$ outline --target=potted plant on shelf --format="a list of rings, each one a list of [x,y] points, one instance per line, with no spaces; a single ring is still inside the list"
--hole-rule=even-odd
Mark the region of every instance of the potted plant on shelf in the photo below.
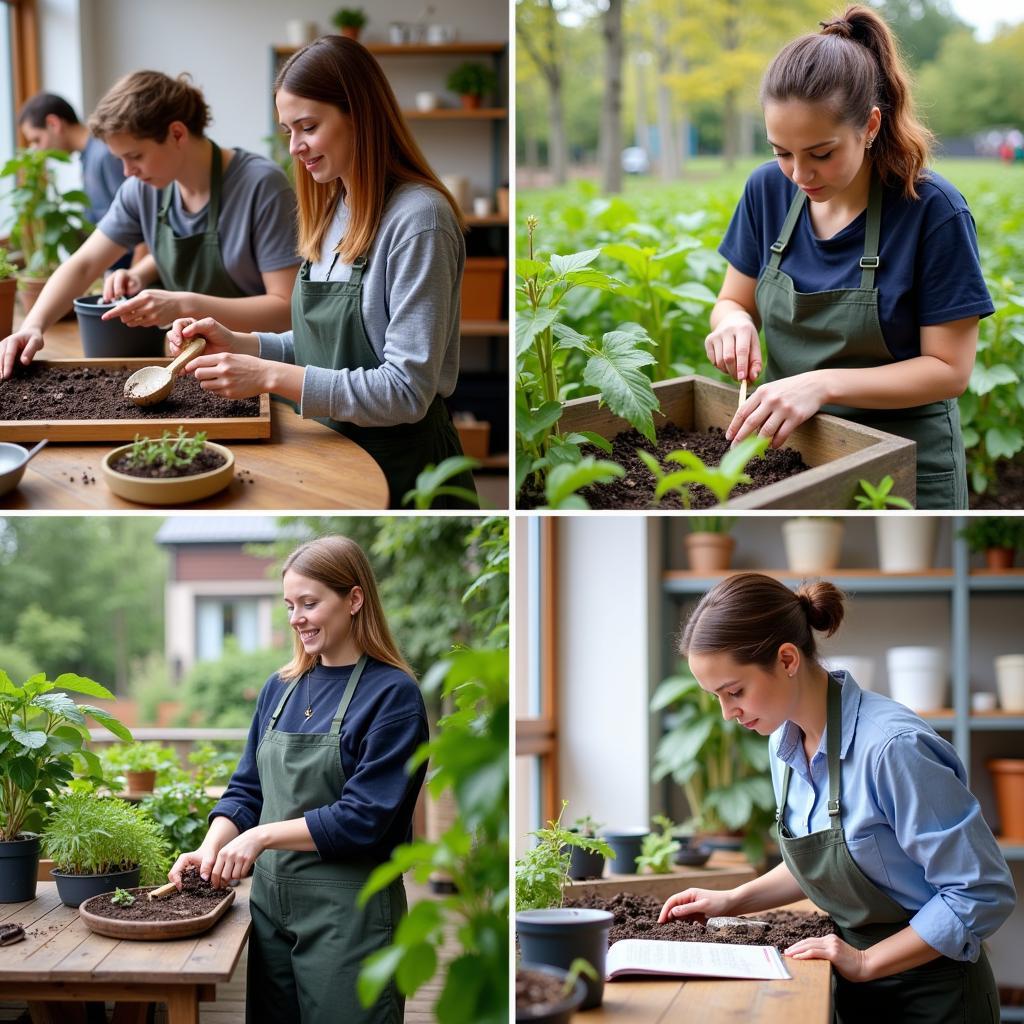
[[[53,809],[42,838],[43,851],[54,863],[52,873],[64,905],[76,907],[93,896],[120,888],[127,889],[141,885],[155,885],[164,882],[170,864],[168,847],[159,824],[139,808],[123,800],[111,797],[101,799],[95,792],[75,791],[63,794],[54,801]]]
[[[340,34],[357,41],[368,20],[367,16],[363,10],[358,8],[351,9],[341,8],[330,18],[335,27],[339,29]]]
[[[1016,551],[1024,547],[1024,520],[1019,518],[992,516],[979,516],[971,518],[965,527],[959,531],[959,536],[966,540],[971,552],[984,552],[987,568],[994,571],[1004,571],[1013,567]]]
[[[988,760],[987,766],[992,777],[1000,826],[999,838],[1017,843],[1024,842],[1024,758],[996,758]]]
[[[96,781],[103,781],[99,759],[83,746],[90,738],[87,715],[124,740],[132,740],[129,730],[106,711],[87,704],[80,705],[60,689],[103,699],[113,699],[113,694],[94,680],[67,672],[50,681],[43,672],[32,676],[22,685],[16,687],[4,670],[0,670],[0,902],[22,902],[34,898],[39,858],[39,830],[43,825],[46,804],[73,778],[77,762],[84,762],[84,774]]]
[[[735,548],[735,540],[729,533],[735,522],[735,517],[725,516],[691,516],[686,519],[689,532],[684,541],[691,571],[705,573],[725,571],[729,569],[733,552]]]
[[[834,517],[807,516],[784,521],[782,525],[783,537],[788,567],[794,573],[822,573],[834,571],[839,566],[844,528],[842,520]]]
[[[178,768],[178,759],[174,749],[155,742],[138,742],[131,744],[115,744],[100,752],[100,759],[106,774],[123,780],[128,794],[152,793],[159,777],[163,783],[170,769]]]
[[[13,331],[13,316],[16,290],[17,286],[16,273],[16,267],[10,262],[6,248],[0,248],[0,338],[8,336]]]
[[[10,235],[11,246],[20,251],[24,269],[17,279],[23,312],[27,313],[50,275],[70,253],[74,252],[93,228],[85,216],[89,198],[81,190],[58,191],[46,162],[51,159],[66,163],[70,161],[69,154],[54,150],[20,150],[0,168],[0,177],[14,178],[15,186],[6,196],[13,214]]]
[[[568,871],[568,877],[573,880],[580,880],[602,877],[606,856],[600,849],[591,850],[575,845],[570,847],[570,861]],[[573,827],[569,831],[587,839],[596,839],[600,825],[587,815],[576,820]]]
[[[477,109],[481,107],[483,97],[495,95],[498,83],[494,71],[482,64],[474,62],[466,62],[454,69],[447,78],[446,87],[458,95],[464,109]]]

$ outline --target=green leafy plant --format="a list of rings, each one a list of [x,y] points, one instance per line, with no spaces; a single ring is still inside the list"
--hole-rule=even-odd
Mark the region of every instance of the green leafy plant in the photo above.
[[[548,827],[530,833],[537,841],[515,864],[516,910],[541,909],[562,906],[564,886],[569,882],[568,874],[573,846],[591,853],[599,853],[612,860],[616,856],[605,840],[571,831],[561,825],[561,818],[569,801],[563,801],[559,817],[548,823]]]
[[[142,885],[160,884],[165,879],[170,863],[167,844],[159,825],[140,808],[116,798],[98,798],[94,792],[68,792],[59,796],[53,803],[53,810],[42,837],[42,850],[54,863],[55,869],[68,874],[104,874],[140,867]]]
[[[4,248],[0,246],[0,280],[10,279],[16,275],[17,269],[13,263],[9,260],[8,251]]]
[[[964,538],[972,551],[977,552],[995,548],[1004,548],[1017,550],[1024,549],[1024,519],[1012,517],[978,516],[970,519],[965,527],[959,531],[958,536]]]
[[[702,689],[695,678],[686,669],[659,684],[651,700],[651,711],[665,713],[665,730],[655,753],[653,776],[655,783],[670,775],[685,791],[692,817],[686,824],[697,831],[711,833],[744,830],[744,851],[751,863],[757,863],[763,858],[764,844],[774,821],[775,799],[768,771],[769,756],[767,739],[745,729],[734,720],[724,720],[717,698]]]
[[[448,481],[465,471],[478,468],[481,464],[469,456],[461,455],[446,458],[438,465],[429,464],[417,475],[415,487],[407,492],[402,499],[403,506],[413,504],[416,509],[423,510],[431,508],[435,500],[441,496],[450,496],[459,498],[474,507],[479,507],[478,496],[467,488],[446,485]]]
[[[886,475],[877,486],[871,485],[868,481],[861,479],[859,482],[862,492],[855,495],[856,507],[860,509],[883,509],[890,507],[909,509],[913,509],[913,505],[904,498],[890,494],[895,482],[890,475]]]
[[[55,150],[26,150],[19,151],[0,168],[0,177],[14,178],[14,188],[4,196],[13,211],[13,221],[10,226],[10,241],[12,246],[20,251],[25,267],[24,276],[34,278],[47,278],[70,253],[74,252],[93,228],[85,215],[90,201],[82,190],[59,191],[47,166],[49,160],[68,163],[71,155]]]
[[[135,896],[126,890],[117,887],[111,899],[111,903],[123,907],[131,906],[135,901]]]
[[[549,473],[545,482],[545,493],[546,503],[542,508],[555,509],[589,509],[589,503],[577,491],[594,484],[607,483],[626,475],[623,467],[613,462],[596,459],[592,456],[583,456],[579,462],[557,465]]]
[[[709,468],[695,453],[682,449],[668,453],[664,459],[685,467],[679,471],[665,472],[656,458],[642,449],[637,449],[637,454],[656,479],[654,499],[657,504],[672,490],[679,494],[685,508],[690,508],[690,487],[694,484],[700,484],[708,488],[723,505],[738,485],[751,482],[750,476],[745,473],[745,468],[753,458],[763,455],[771,440],[752,434],[726,452],[718,466]]]
[[[591,838],[596,837],[598,830],[602,825],[594,820],[590,815],[584,815],[574,821],[573,826],[582,837]]]
[[[369,19],[362,9],[353,9],[341,8],[332,15],[331,20],[332,24],[338,28],[343,28],[362,29],[366,24]]]
[[[653,815],[652,821],[661,831],[652,831],[645,836],[642,843],[641,854],[636,860],[638,874],[646,868],[657,875],[671,872],[674,854],[680,849],[681,845],[671,834],[676,824],[665,815]]]
[[[497,91],[498,81],[494,71],[485,65],[474,62],[466,62],[455,68],[448,76],[446,82],[446,88],[458,95],[466,95],[482,97],[488,95],[492,95]]]
[[[88,776],[102,783],[102,770],[98,757],[84,747],[90,738],[87,716],[91,717],[121,739],[131,741],[131,732],[107,711],[87,704],[78,704],[62,690],[102,699],[113,699],[113,694],[94,680],[71,673],[65,673],[50,681],[43,672],[32,676],[21,686],[16,686],[4,670],[0,670],[0,841],[12,840],[25,830],[38,831],[42,826],[46,804],[73,778],[76,765]]]
[[[582,958],[575,958],[571,963],[562,990],[562,994],[564,998],[572,993],[581,975],[585,976],[594,982],[598,980],[597,971],[590,962]]]
[[[129,451],[125,456],[130,467],[140,468],[157,465],[173,469],[189,467],[204,449],[207,434],[201,431],[193,435],[188,435],[183,426],[179,426],[177,433],[173,434],[169,431],[164,431],[160,438],[146,438],[137,434]]]
[[[112,744],[98,753],[105,775],[122,776],[127,772],[140,772],[157,771],[157,782],[161,782],[167,775],[169,770],[178,768],[178,758],[174,749],[155,742],[137,742],[130,744]]]

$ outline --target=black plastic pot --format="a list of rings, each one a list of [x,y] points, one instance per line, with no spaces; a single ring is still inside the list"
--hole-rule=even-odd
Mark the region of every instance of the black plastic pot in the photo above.
[[[578,978],[570,994],[544,1012],[526,1012],[521,1014],[517,1007],[516,1016],[516,1024],[568,1024],[574,1013],[581,1005],[586,995],[586,988],[582,978]],[[563,984],[568,975],[567,971],[549,965],[532,963],[521,963],[516,971],[531,971],[555,977]]]
[[[606,831],[600,836],[607,841],[616,855],[611,867],[612,872],[616,874],[637,874],[636,860],[641,854],[643,841],[649,832],[643,831],[634,831],[614,832]]]
[[[579,1009],[585,1010],[601,1005],[603,994],[608,933],[613,922],[613,915],[606,911],[582,908],[557,908],[521,911],[516,914],[516,928],[523,962],[546,964],[568,971],[574,959],[581,958],[593,965],[598,979],[582,978],[587,994]]]
[[[676,864],[682,866],[699,867],[704,865],[713,853],[712,849],[705,844],[690,837],[675,837],[680,844],[680,848],[676,853],[674,860]]]
[[[21,838],[0,843],[0,903],[12,903],[25,902],[35,898],[40,852],[39,836],[34,833],[21,833]]]
[[[580,880],[598,878],[602,876],[604,870],[605,858],[603,854],[590,852],[577,847],[570,847],[570,854],[569,877],[574,880]]]
[[[730,835],[705,835],[701,837],[701,842],[706,846],[713,850],[720,850],[736,852],[742,850],[743,846],[743,837]]]
[[[106,321],[101,320],[102,315],[114,306],[110,303],[102,303],[102,295],[92,295],[74,299],[74,309],[77,317],[84,355],[89,358],[151,357],[158,358],[164,356],[164,339],[166,332],[158,327],[129,327],[117,318]]]
[[[117,888],[127,889],[139,886],[141,869],[137,867],[131,870],[104,874],[95,874],[77,875],[52,870],[53,877],[56,882],[58,892],[64,905],[77,908],[86,900],[94,896],[113,891]]]

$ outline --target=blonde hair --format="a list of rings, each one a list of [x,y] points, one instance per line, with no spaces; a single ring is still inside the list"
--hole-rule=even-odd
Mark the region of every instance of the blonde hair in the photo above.
[[[171,122],[182,122],[192,135],[202,137],[210,120],[210,110],[200,90],[191,84],[191,76],[184,73],[173,79],[161,72],[144,70],[132,73],[119,79],[101,99],[89,119],[88,126],[92,134],[102,140],[108,135],[123,133],[142,139],[153,139],[161,143],[166,139]]]
[[[406,124],[396,98],[380,66],[367,49],[355,41],[336,34],[318,38],[293,55],[280,69],[274,84],[274,93],[284,90],[296,96],[333,105],[352,119],[354,153],[348,200],[350,213],[347,230],[336,251],[347,264],[368,252],[378,230],[386,202],[397,185],[416,182],[437,190],[447,199],[462,230],[467,226],[457,203],[432,170]],[[299,162],[293,167],[298,205],[298,251],[308,261],[319,260],[324,240],[345,186],[337,179],[325,185],[319,185]]]
[[[362,548],[354,541],[338,534],[309,541],[292,552],[284,562],[282,576],[290,570],[321,583],[344,597],[356,586],[362,588],[363,605],[352,619],[353,639],[358,648],[378,661],[392,666],[415,678],[414,672],[401,655],[391,634],[380,600],[372,568]],[[278,673],[280,679],[288,683],[314,668],[317,658],[306,653],[297,634],[293,638],[293,657]]]

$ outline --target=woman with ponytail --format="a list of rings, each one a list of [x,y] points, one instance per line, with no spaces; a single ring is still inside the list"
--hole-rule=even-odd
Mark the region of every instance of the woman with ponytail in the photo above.
[[[729,263],[705,344],[709,360],[738,380],[754,382],[765,369],[765,381],[737,411],[726,433],[735,442],[756,431],[780,446],[795,428],[819,411],[837,414],[917,442],[917,508],[967,508],[966,460],[956,400],[965,391],[974,364],[979,319],[995,311],[981,273],[975,225],[965,200],[954,186],[926,167],[932,136],[916,117],[907,73],[891,31],[878,13],[864,6],[852,6],[817,32],[792,41],[774,58],[760,86],[766,129],[776,160],[753,172],[719,250]],[[767,359],[762,358],[758,332],[763,327]]]
[[[181,888],[183,871],[191,865],[216,888],[245,877],[255,865],[250,901],[253,928],[249,942],[246,1021],[250,1024],[335,1024],[400,1024],[405,1003],[392,982],[369,1010],[360,1006],[355,982],[365,957],[390,944],[407,905],[401,877],[360,907],[356,898],[375,867],[387,861],[396,846],[410,841],[412,817],[427,766],[423,764],[410,776],[405,766],[429,735],[422,695],[391,635],[367,557],[353,540],[334,535],[303,544],[286,559],[283,571],[283,595],[293,633],[294,657],[263,685],[244,753],[223,796],[210,813],[210,829],[198,850],[181,854],[167,876]]]
[[[848,671],[827,672],[818,659],[815,633],[833,636],[844,618],[843,594],[824,580],[800,586],[795,593],[773,577],[742,572],[719,583],[701,599],[684,627],[680,650],[701,687],[719,698],[724,718],[770,738],[771,772],[779,810],[777,820],[783,862],[763,876],[729,891],[686,889],[665,902],[659,920],[755,913],[808,897],[835,920],[838,934],[796,942],[784,953],[796,959],[827,958],[835,968],[835,1009],[840,1022],[895,1021],[905,1024],[998,1024],[998,992],[981,941],[995,932],[1012,911],[1015,895],[1008,866],[966,783],[966,773],[952,746],[912,711],[880,694],[861,690]]]

